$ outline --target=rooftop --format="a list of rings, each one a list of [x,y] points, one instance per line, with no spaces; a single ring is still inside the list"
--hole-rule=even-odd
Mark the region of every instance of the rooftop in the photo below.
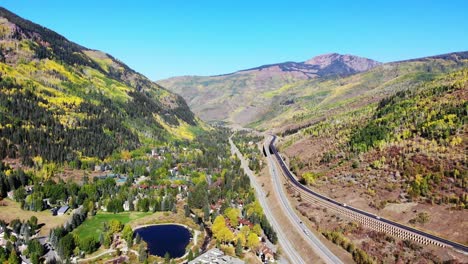
[[[199,256],[193,260],[187,263],[190,264],[202,264],[206,263],[223,264],[244,264],[245,262],[237,258],[225,255],[222,251],[216,248],[214,248]]]
[[[62,213],[62,214],[66,212],[69,208],[69,206],[64,206],[60,207],[60,208],[57,212],[58,214]]]

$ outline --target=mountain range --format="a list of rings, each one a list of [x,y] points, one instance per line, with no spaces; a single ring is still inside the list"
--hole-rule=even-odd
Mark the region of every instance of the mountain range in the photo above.
[[[158,83],[181,95],[186,100],[193,111],[205,121],[226,121],[243,125],[257,120],[266,113],[267,107],[272,101],[268,99],[257,95],[277,89],[302,80],[330,77],[342,77],[371,69],[381,64],[381,63],[365,58],[349,55],[342,55],[334,53],[317,56],[304,62],[287,62],[262,66],[223,75],[203,77],[199,76],[180,76],[158,81]]]
[[[333,109],[336,102],[352,101],[358,97],[374,102],[394,92],[404,89],[406,85],[429,80],[438,74],[451,71],[466,66],[466,52],[453,53],[384,64],[370,59],[349,55],[342,55],[335,53],[320,55],[301,63],[290,62],[267,65],[218,76],[181,76],[158,81],[162,85],[172,91],[181,95],[196,114],[206,121],[223,121],[233,124],[264,129],[305,122],[308,117],[315,115],[318,110],[328,111]]]

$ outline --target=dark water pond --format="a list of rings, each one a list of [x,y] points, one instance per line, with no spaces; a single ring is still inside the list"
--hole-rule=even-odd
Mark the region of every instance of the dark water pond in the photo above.
[[[151,255],[155,255],[163,257],[168,252],[172,258],[176,258],[181,257],[185,254],[185,247],[190,243],[191,234],[188,229],[179,225],[175,225],[170,224],[166,225],[157,225],[140,228],[135,230],[134,234],[136,235],[138,233],[143,240],[148,244],[148,250]]]

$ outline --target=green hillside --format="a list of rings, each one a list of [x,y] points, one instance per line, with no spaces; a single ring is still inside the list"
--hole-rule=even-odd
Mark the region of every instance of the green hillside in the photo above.
[[[284,86],[278,89],[261,94],[256,97],[270,97],[272,102],[269,106],[267,113],[259,120],[248,125],[263,130],[272,129],[282,132],[289,130],[293,131],[334,115],[359,109],[370,104],[376,104],[382,99],[402,90],[412,89],[427,82],[431,81],[444,74],[468,67],[468,56],[466,52],[462,52],[408,61],[383,64],[368,71],[343,78],[338,77],[322,78],[298,82]]]
[[[60,163],[77,161],[90,157],[102,159],[117,151],[134,149],[146,144],[157,144],[163,141],[181,139],[191,139],[200,128],[200,124],[181,97],[168,91],[109,55],[102,52],[88,49],[72,42],[52,31],[17,16],[0,7],[0,158],[21,158],[22,163],[31,165],[33,158],[39,156],[46,160]]]
[[[409,200],[424,203],[450,204],[460,208],[466,208],[467,198],[465,190],[467,171],[463,144],[467,140],[468,78],[467,68],[435,77],[403,90],[381,100],[377,103],[370,103],[353,110],[330,114],[311,125],[291,133],[283,139],[281,147],[291,159],[291,167],[308,182],[318,187],[327,185],[327,192],[336,185],[342,188],[352,188],[356,194],[362,193],[373,196],[369,206],[383,209],[388,201],[401,202]]]
[[[399,78],[382,78],[373,89],[359,90],[365,87],[364,77],[390,75],[381,68],[376,68],[370,72],[343,79],[342,82],[361,81],[351,90],[349,85],[334,96],[329,95],[319,100],[303,97],[295,102],[304,106],[300,111],[283,112],[274,121],[282,124],[279,146],[281,153],[287,158],[290,167],[303,183],[312,189],[340,202],[407,225],[465,244],[467,240],[464,232],[459,232],[466,223],[466,211],[468,207],[467,184],[466,143],[468,139],[467,111],[468,107],[468,68],[461,61],[431,60],[389,65],[393,68],[418,69],[415,65],[446,65],[431,72],[409,72],[405,75],[398,71]],[[323,229],[336,227],[314,211],[317,226]],[[382,246],[366,252],[378,257],[387,250]],[[357,232],[346,236],[360,242]],[[323,82],[337,82],[340,80],[329,80]],[[288,120],[287,115],[296,117]],[[374,238],[369,243],[377,243]],[[267,120],[263,125],[273,121]]]

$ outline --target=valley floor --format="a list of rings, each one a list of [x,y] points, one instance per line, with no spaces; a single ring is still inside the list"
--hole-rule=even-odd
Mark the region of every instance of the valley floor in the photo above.
[[[292,224],[284,211],[279,199],[278,194],[275,193],[273,186],[272,177],[269,172],[268,167],[262,169],[258,175],[253,175],[249,178],[253,181],[251,185],[256,185],[261,186],[262,191],[262,195],[266,195],[265,200],[270,210],[272,215],[282,230],[277,230],[285,234],[286,238],[292,245],[296,253],[300,255],[303,260],[307,263],[325,263],[314,251],[310,245],[296,229],[291,227],[294,225]],[[324,238],[316,232],[313,233],[320,238],[321,242],[335,254],[340,259],[345,263],[349,263],[352,262],[352,257],[343,250]],[[300,214],[296,210],[296,214]]]

